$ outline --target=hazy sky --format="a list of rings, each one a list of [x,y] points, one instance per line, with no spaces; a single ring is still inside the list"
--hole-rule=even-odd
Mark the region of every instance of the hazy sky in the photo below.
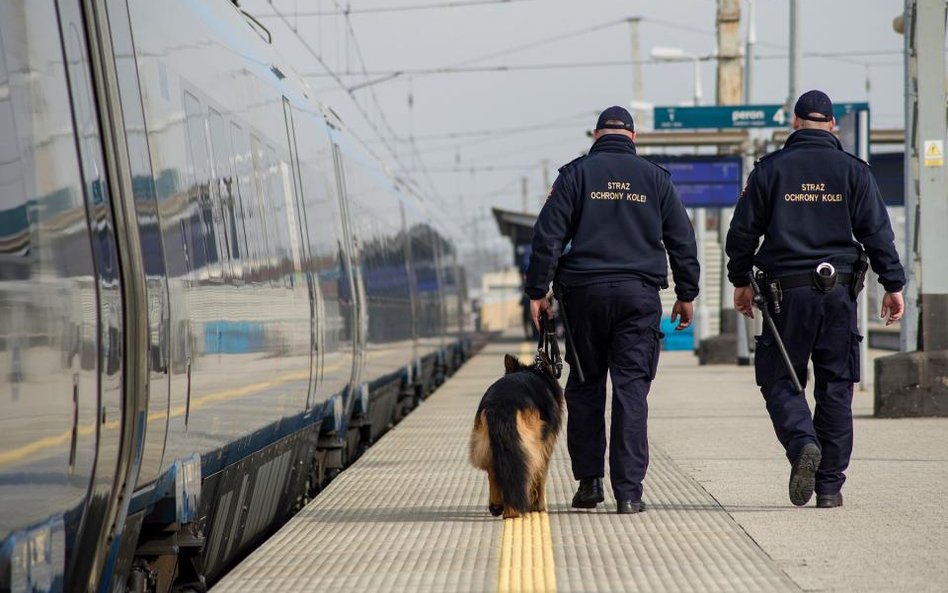
[[[693,63],[648,63],[653,46],[676,47],[697,56],[711,56],[715,50],[715,0],[571,0],[242,0],[241,7],[259,17],[281,13],[287,18],[260,18],[271,29],[276,47],[305,78],[319,99],[333,107],[351,130],[394,170],[404,171],[422,188],[423,198],[462,224],[464,249],[492,249],[503,260],[510,251],[498,236],[489,208],[521,209],[522,178],[526,178],[530,210],[537,211],[546,193],[542,162],[548,159],[550,181],[559,166],[579,155],[591,142],[586,135],[601,108],[616,104],[628,106],[633,97],[632,37],[627,19],[640,16],[639,47],[643,93],[639,100],[659,105],[690,104],[694,93]],[[902,128],[903,107],[902,37],[892,30],[892,19],[902,11],[903,0],[799,0],[803,50],[800,89],[821,88],[836,102],[869,102],[872,128]],[[752,102],[783,103],[788,91],[789,3],[785,0],[753,0],[757,39]],[[702,104],[715,104],[715,60],[701,62]],[[741,32],[745,36],[748,1],[743,0]],[[461,72],[430,73],[447,67]],[[344,90],[371,81],[376,84]],[[405,73],[382,81],[396,71]]]

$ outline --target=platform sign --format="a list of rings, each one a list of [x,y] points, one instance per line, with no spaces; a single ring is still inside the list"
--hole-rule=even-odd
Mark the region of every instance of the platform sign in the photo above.
[[[671,172],[673,182],[685,207],[693,208],[708,207],[731,207],[735,205],[742,189],[742,158],[738,156],[688,156],[650,155],[645,157]]]
[[[710,106],[683,107],[675,106],[655,106],[654,111],[654,126],[656,130],[683,129],[702,129],[769,128],[789,126],[792,120],[792,112],[788,112],[783,105],[763,105]],[[844,103],[834,105],[834,114],[837,119],[856,111],[868,110],[868,103]]]

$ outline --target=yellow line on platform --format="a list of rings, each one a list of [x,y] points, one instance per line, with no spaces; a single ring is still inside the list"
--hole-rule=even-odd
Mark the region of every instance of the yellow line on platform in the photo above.
[[[498,593],[556,593],[556,582],[552,540],[549,516],[546,512],[531,512],[519,518],[504,520],[497,588]],[[519,355],[525,364],[531,364],[535,351],[535,345],[530,342],[523,342]]]
[[[549,515],[545,512],[531,512],[519,518],[504,520],[501,553],[497,589],[498,593],[556,593],[556,581]]]

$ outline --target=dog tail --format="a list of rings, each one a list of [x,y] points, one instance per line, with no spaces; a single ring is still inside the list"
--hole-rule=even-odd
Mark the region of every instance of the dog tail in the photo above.
[[[517,423],[518,409],[500,410],[495,408],[486,410],[488,431],[495,477],[503,498],[504,504],[513,508],[522,513],[526,512],[529,504],[527,494],[528,468],[523,446]]]

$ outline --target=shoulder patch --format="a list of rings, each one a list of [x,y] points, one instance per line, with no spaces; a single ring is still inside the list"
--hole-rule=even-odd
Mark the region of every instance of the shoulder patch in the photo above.
[[[642,159],[644,160],[653,166],[659,169],[666,174],[666,175],[671,176],[671,172],[662,166],[654,162],[649,159]]]
[[[557,170],[560,172],[562,172],[573,165],[586,158],[589,154],[584,154],[563,165]]]
[[[760,163],[766,160],[771,158],[780,153],[783,149],[781,148],[766,154],[758,158],[755,162],[755,166]]]
[[[842,151],[844,154],[871,169],[871,165],[866,161],[856,155],[853,154],[846,151]]]

